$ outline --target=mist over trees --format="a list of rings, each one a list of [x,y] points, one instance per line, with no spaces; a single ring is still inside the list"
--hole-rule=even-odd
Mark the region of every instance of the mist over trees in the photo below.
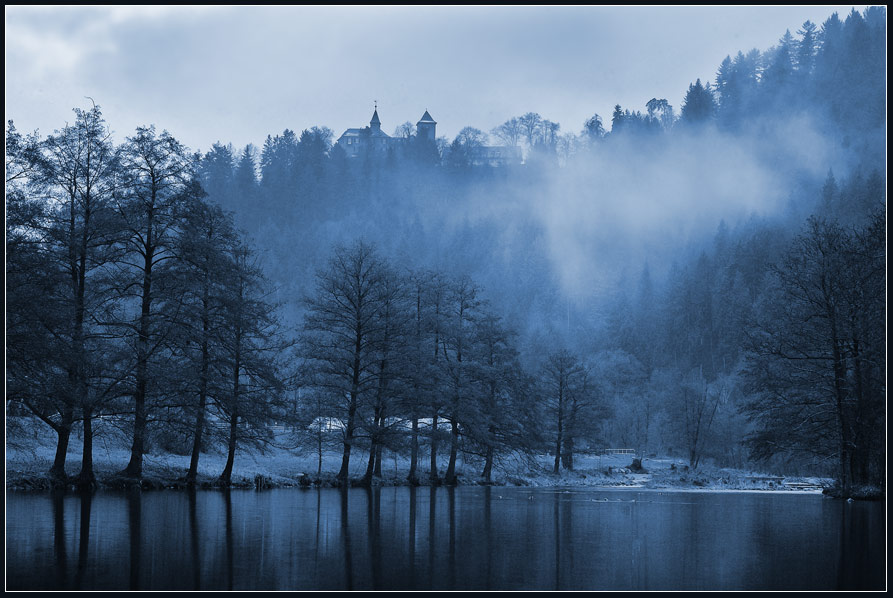
[[[188,481],[193,483],[202,450],[220,450],[229,456],[219,483],[229,484],[236,451],[272,441],[272,426],[290,425],[311,451],[338,450],[344,483],[352,460],[366,459],[365,482],[381,475],[383,449],[410,456],[409,481],[457,482],[457,457],[482,466],[471,474],[489,481],[499,460],[549,452],[554,471],[574,468],[574,454],[611,446],[686,458],[693,469],[705,462],[741,467],[760,462],[788,471],[833,475],[844,488],[883,483],[885,467],[885,248],[886,12],[874,7],[784,33],[772,49],[740,51],[723,59],[712,79],[695,77],[679,107],[657,97],[586,120],[578,134],[533,111],[511,116],[488,133],[468,125],[453,139],[423,139],[409,122],[394,125],[404,144],[349,157],[324,125],[267,136],[262,148],[217,145],[193,155],[169,134],[146,126],[116,145],[98,107],[75,111],[74,122],[42,140],[7,127],[7,413],[38,417],[58,438],[52,475],[62,478],[72,431],[79,426],[84,443],[80,483],[92,484],[91,441],[99,433],[124,438],[133,454],[123,476],[140,478],[143,455],[154,446],[192,455]],[[523,151],[523,163],[492,166],[479,159],[481,148],[496,143]]]

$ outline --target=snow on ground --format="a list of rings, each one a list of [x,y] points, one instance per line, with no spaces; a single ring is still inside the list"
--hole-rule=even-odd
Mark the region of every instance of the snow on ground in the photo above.
[[[553,474],[554,456],[540,455],[531,460],[518,456],[503,457],[494,466],[493,483],[539,487],[601,487],[713,491],[730,490],[748,490],[821,491],[816,489],[830,484],[832,480],[817,478],[782,478],[763,473],[703,466],[692,472],[683,460],[668,457],[643,459],[643,472],[630,471],[631,455],[579,455],[574,457],[575,471],[562,470],[557,474]],[[282,448],[288,444],[288,435],[281,435],[281,446],[262,451],[243,449],[237,451],[233,472],[233,483],[237,485],[253,485],[256,476],[262,476],[273,486],[297,485],[305,475],[314,480],[317,476],[318,456],[313,450]],[[45,434],[31,434],[8,439],[6,455],[7,487],[20,487],[23,480],[43,478],[51,466],[55,450],[55,437]],[[122,438],[111,435],[97,438],[94,445],[94,469],[99,480],[112,476],[126,466],[131,452]],[[167,453],[151,452],[144,456],[144,477],[168,485],[184,478],[189,466],[190,456]],[[384,450],[381,484],[403,484],[408,472],[410,457]],[[210,483],[217,478],[225,466],[226,456],[221,450],[202,454],[199,463],[199,481]],[[467,461],[460,456],[456,466],[460,483],[478,483],[483,465],[482,460],[471,457]],[[323,454],[322,480],[333,480],[341,464],[340,450],[329,450]],[[71,475],[79,472],[81,463],[81,439],[73,433],[65,470]],[[365,471],[369,453],[356,448],[351,455],[351,477],[360,478]],[[429,456],[424,449],[420,455],[418,476],[424,483],[429,474]],[[448,447],[440,447],[439,472],[442,477],[447,465]],[[812,489],[787,486],[791,483],[813,484]]]
[[[670,457],[644,458],[642,464],[644,472],[633,472],[630,468],[633,458],[629,455],[575,455],[575,470],[571,472],[563,470],[553,475],[554,456],[543,455],[537,458],[540,471],[514,473],[525,485],[536,486],[572,487],[580,486],[707,491],[781,491],[820,492],[823,486],[829,486],[832,480],[823,478],[785,478],[764,473],[703,465],[692,472],[684,460]],[[791,483],[812,485],[809,489],[787,486]]]

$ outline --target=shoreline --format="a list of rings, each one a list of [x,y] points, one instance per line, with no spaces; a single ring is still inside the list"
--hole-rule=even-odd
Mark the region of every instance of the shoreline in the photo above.
[[[457,486],[483,486],[567,489],[675,492],[753,493],[759,492],[838,495],[830,478],[771,475],[761,472],[703,465],[695,471],[688,468],[682,459],[667,456],[642,458],[642,469],[632,470],[629,455],[575,455],[575,470],[553,473],[551,466],[554,457],[544,454],[529,458],[507,456],[494,466],[492,481],[480,479],[481,464],[470,458],[457,461]],[[319,457],[315,454],[280,446],[263,451],[239,451],[228,488],[237,489],[335,488],[342,486],[336,475],[342,456],[336,450],[323,453],[321,474],[317,476]],[[143,478],[139,480],[125,478],[120,475],[129,458],[129,451],[115,443],[100,443],[94,453],[95,490],[119,490],[138,487],[144,490],[185,490],[190,456],[155,451],[144,456]],[[68,475],[65,483],[48,476],[55,448],[47,443],[33,440],[27,444],[11,443],[6,447],[5,482],[7,492],[48,492],[53,490],[76,491],[76,475]],[[349,474],[350,487],[389,487],[408,486],[409,459],[399,454],[387,454],[382,462],[382,475],[364,483],[365,458],[353,459]],[[212,451],[201,455],[195,489],[202,490],[223,488],[217,480],[225,462],[224,456]],[[420,459],[416,487],[441,486],[443,479],[431,482],[427,459]],[[849,495],[855,499],[877,500],[884,498],[883,489],[866,488],[853,490]],[[80,470],[80,456],[75,449],[67,454],[66,473]],[[438,472],[446,471],[446,461],[438,459]]]
[[[793,487],[775,483],[757,482],[736,470],[717,470],[696,472],[692,477],[684,473],[669,477],[668,470],[634,474],[626,472],[609,473],[590,469],[580,469],[557,474],[547,471],[501,471],[490,482],[468,474],[469,466],[459,473],[456,486],[486,486],[573,491],[596,490],[675,492],[827,494],[829,485],[815,480],[805,488],[803,482]],[[301,471],[271,471],[269,467],[252,474],[252,467],[243,465],[235,469],[229,486],[219,484],[216,476],[207,474],[207,465],[201,469],[193,489],[206,490],[230,488],[243,490],[339,488],[343,486],[333,473],[324,471],[319,478]],[[186,480],[187,469],[160,464],[149,458],[142,479],[136,480],[122,477],[110,463],[98,465],[95,472],[95,490],[121,490],[138,487],[143,490],[189,490]],[[23,467],[20,459],[7,459],[6,490],[16,492],[49,492],[55,490],[78,492],[76,475],[69,476],[65,482],[52,479],[48,474],[48,466],[42,471],[35,471],[34,467]],[[347,484],[351,487],[389,487],[412,486],[420,487],[445,486],[441,480],[431,481],[426,470],[421,472],[415,485],[406,480],[406,471],[398,470],[367,482],[353,470]]]
[[[457,483],[453,487],[485,486],[505,488],[526,488],[532,490],[547,490],[579,492],[595,490],[602,491],[631,491],[665,493],[723,493],[824,494],[824,489],[780,488],[711,488],[691,486],[650,486],[639,484],[548,484],[512,483],[504,480],[488,482],[481,480]],[[333,480],[312,481],[304,483],[300,480],[272,482],[268,481],[260,486],[254,481],[244,479],[233,481],[228,487],[209,480],[200,480],[193,486],[195,490],[245,490],[304,489],[337,489],[342,486]],[[94,490],[111,491],[138,487],[142,490],[190,490],[183,479],[167,480],[145,477],[138,482],[117,477],[97,477]],[[7,492],[42,493],[57,490],[76,493],[81,491],[71,479],[64,484],[51,480],[49,476],[13,477],[8,476],[6,487]],[[452,487],[442,483],[433,484],[426,480],[417,484],[411,484],[407,481],[398,483],[374,478],[370,485],[358,479],[351,479],[348,484],[352,488],[376,487],[380,488],[415,487],[420,488],[433,487]]]

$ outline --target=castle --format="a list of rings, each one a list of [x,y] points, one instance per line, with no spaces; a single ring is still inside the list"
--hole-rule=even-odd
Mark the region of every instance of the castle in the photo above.
[[[350,128],[344,131],[336,142],[345,152],[349,158],[354,158],[369,150],[386,153],[389,149],[396,149],[412,139],[429,142],[433,148],[436,138],[436,122],[426,109],[420,120],[416,124],[416,134],[414,138],[406,137],[393,137],[382,131],[376,103],[369,126],[362,128]],[[478,166],[486,165],[494,167],[521,164],[522,156],[520,147],[500,146],[481,146],[475,148],[471,161],[473,165]]]
[[[381,123],[376,106],[369,126],[364,128],[349,128],[338,138],[337,142],[345,151],[348,157],[356,157],[366,148],[383,151],[396,147],[407,140],[403,137],[391,137],[381,129]],[[416,124],[416,137],[434,143],[436,138],[435,130],[437,124],[426,110],[421,118]]]

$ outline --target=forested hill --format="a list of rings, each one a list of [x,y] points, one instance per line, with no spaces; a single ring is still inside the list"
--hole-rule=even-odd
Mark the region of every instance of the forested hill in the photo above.
[[[324,126],[270,135],[260,149],[219,144],[193,157],[170,134],[144,128],[115,148],[99,109],[77,111],[76,123],[43,140],[7,129],[8,400],[43,419],[63,439],[75,421],[89,422],[106,412],[134,419],[130,473],[138,472],[151,427],[175,420],[194,433],[197,460],[205,411],[231,424],[229,468],[237,439],[261,442],[274,419],[312,409],[294,398],[311,388],[331,396],[312,413],[347,421],[346,459],[355,426],[374,447],[390,441],[384,426],[387,417],[450,419],[452,448],[479,455],[550,446],[572,468],[575,446],[631,446],[641,454],[663,453],[738,465],[758,457],[795,470],[832,472],[847,486],[883,480],[885,403],[886,9],[873,7],[783,33],[773,48],[730,53],[713,75],[694,73],[681,107],[655,97],[566,128],[533,111],[508,119],[489,133],[467,126],[454,138],[429,141],[395,120],[400,149],[349,156]],[[357,360],[380,386],[359,388],[360,373],[331,382],[336,361],[320,365],[337,334],[338,318],[324,297],[343,288],[352,263],[358,281],[373,263],[376,333],[413,355],[400,361],[376,344]],[[477,158],[487,145],[517,145],[524,163],[490,167]],[[406,391],[427,372],[445,386],[426,395]],[[413,305],[415,337],[397,316]],[[40,365],[42,355],[67,355],[56,363]],[[92,161],[81,164],[84,138]],[[392,291],[409,303],[389,303]]]
[[[691,84],[682,106],[675,109],[662,100],[644,98],[642,107],[617,107],[612,115],[594,115],[577,134],[533,112],[509,119],[490,134],[468,127],[454,140],[439,139],[437,158],[410,152],[349,158],[333,143],[333,132],[321,126],[269,136],[260,150],[216,145],[202,157],[201,178],[209,197],[236,213],[237,221],[268,255],[268,274],[281,285],[285,297],[299,297],[332,243],[363,236],[394,257],[474,275],[525,331],[543,322],[567,325],[566,295],[571,294],[571,306],[573,323],[583,327],[593,297],[601,296],[622,278],[632,283],[646,261],[661,280],[672,260],[686,260],[684,248],[701,248],[723,218],[733,230],[752,217],[790,216],[798,223],[814,210],[829,170],[840,185],[858,187],[884,169],[885,117],[885,9],[876,7],[839,18],[835,13],[821,27],[806,21],[796,33],[784,32],[776,46],[764,51],[742,49],[723,60],[711,82],[706,76]],[[524,147],[526,163],[516,167],[493,168],[470,165],[467,156],[489,139],[490,144],[515,143]],[[650,225],[659,216],[668,226]]]

